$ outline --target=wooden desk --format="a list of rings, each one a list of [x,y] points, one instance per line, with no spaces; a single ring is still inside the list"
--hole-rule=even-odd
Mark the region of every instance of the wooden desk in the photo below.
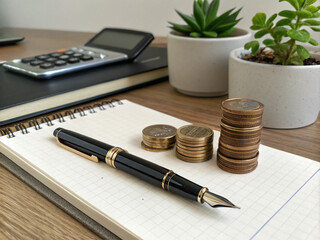
[[[101,239],[77,221],[51,203],[6,170],[0,166],[0,239]],[[116,98],[121,99],[125,98],[132,101],[193,123],[203,124],[215,129],[219,129],[219,124],[221,116],[220,105],[223,100],[228,97],[210,98],[199,98],[189,97],[178,93],[170,86],[168,82],[164,82],[158,84],[124,93],[113,96]],[[7,60],[35,55],[53,51],[57,49],[70,47],[83,44],[95,34],[89,33],[24,29],[15,29],[16,32],[23,35],[27,38],[18,45],[0,47],[0,60]],[[262,134],[262,144],[320,161],[320,118],[319,116],[317,122],[310,126],[304,128],[292,130],[283,130],[263,129]],[[154,43],[158,45],[163,45],[165,38],[158,38]]]

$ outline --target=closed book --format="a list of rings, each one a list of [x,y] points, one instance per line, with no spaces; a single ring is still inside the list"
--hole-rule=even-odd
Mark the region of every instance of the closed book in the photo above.
[[[0,126],[50,112],[107,96],[167,79],[168,74],[167,69],[167,48],[162,48],[148,47],[137,59],[132,62],[119,63],[78,72],[72,73],[46,80],[34,78],[11,72],[0,66]]]

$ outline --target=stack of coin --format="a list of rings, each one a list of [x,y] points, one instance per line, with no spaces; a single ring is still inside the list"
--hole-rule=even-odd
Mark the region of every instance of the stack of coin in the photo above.
[[[262,124],[262,116],[264,108],[263,104],[257,101],[248,99],[228,99],[223,102],[221,107],[223,114],[221,122],[221,132],[217,156],[217,163],[220,168],[228,172],[241,174],[242,173],[248,173],[254,170],[258,164],[259,149]]]
[[[154,152],[167,150],[171,148],[175,145],[175,139],[177,130],[175,127],[168,125],[162,124],[158,124],[156,125],[152,125],[147,127],[143,129],[142,134],[143,132],[143,140],[141,143],[142,148],[149,151],[156,151]]]
[[[188,125],[181,127],[177,130],[176,143],[176,155],[179,159],[190,162],[201,162],[206,161],[212,158],[213,152],[213,131],[209,128],[201,126],[191,125]]]

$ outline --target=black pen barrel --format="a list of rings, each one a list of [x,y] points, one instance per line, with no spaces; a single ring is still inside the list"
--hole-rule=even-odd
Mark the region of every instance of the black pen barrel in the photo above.
[[[163,189],[174,193],[181,196],[192,200],[197,201],[200,190],[201,191],[202,187],[184,178],[165,168],[153,163],[138,157],[126,152],[122,151],[117,156],[115,159],[115,165],[117,169],[120,169],[132,175]]]
[[[195,201],[199,201],[199,194],[202,188],[202,187],[176,174],[172,171],[156,164],[131,154],[120,148],[111,146],[111,145],[101,142],[97,140],[69,130],[61,128],[57,128],[53,134],[60,142],[62,144],[72,149],[82,153],[88,156],[96,156],[98,160],[104,162],[113,167],[121,170],[142,180],[168,191],[172,192],[181,196]]]

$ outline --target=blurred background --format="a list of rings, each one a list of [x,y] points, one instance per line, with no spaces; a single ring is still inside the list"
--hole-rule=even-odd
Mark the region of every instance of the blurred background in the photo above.
[[[46,29],[93,32],[97,32],[105,27],[113,27],[130,28],[138,30],[150,31],[157,36],[166,36],[169,30],[167,21],[182,23],[182,21],[176,13],[175,9],[188,14],[192,13],[193,0],[30,0],[26,1],[22,0],[0,0],[0,27],[10,27],[27,28]],[[251,20],[256,12],[266,12],[268,17],[275,13],[286,8],[291,9],[289,3],[276,0],[221,0],[219,13],[222,13],[234,7],[238,8],[243,7],[240,16],[244,18],[237,27],[248,29],[251,24]],[[320,32],[312,34],[315,39],[320,40]],[[320,0],[318,0],[316,5],[320,5]]]

